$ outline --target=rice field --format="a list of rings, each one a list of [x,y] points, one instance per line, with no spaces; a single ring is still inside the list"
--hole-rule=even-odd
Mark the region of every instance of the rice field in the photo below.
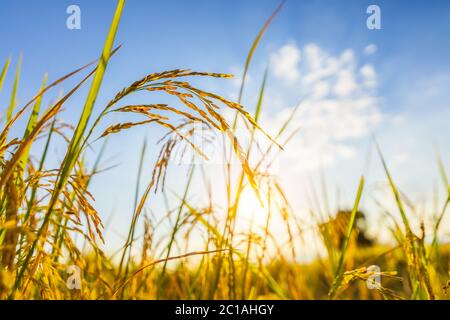
[[[374,141],[390,195],[396,204],[395,212],[380,209],[390,223],[391,244],[382,244],[366,234],[363,224],[365,217],[361,209],[362,196],[366,192],[364,176],[354,188],[354,202],[348,209],[327,213],[312,211],[309,222],[299,219],[277,176],[270,174],[274,159],[298,132],[289,125],[294,114],[274,133],[268,133],[259,121],[264,102],[267,73],[260,80],[257,106],[243,106],[242,100],[253,55],[284,4],[274,10],[249,46],[237,100],[233,101],[197,86],[199,79],[207,78],[219,84],[232,78],[230,74],[181,69],[153,72],[126,84],[121,91],[110,94],[109,104],[98,106],[96,101],[107,73],[108,63],[121,53],[121,45],[116,44],[116,35],[120,27],[120,20],[126,9],[124,0],[119,0],[102,51],[97,59],[81,67],[73,67],[54,81],[44,75],[40,90],[24,104],[17,104],[17,92],[21,74],[21,57],[12,57],[3,64],[0,75],[0,95],[10,95],[10,104],[1,108],[2,121],[0,139],[0,299],[281,299],[448,299],[450,286],[450,245],[441,241],[442,222],[450,200],[450,187],[443,160],[438,156],[436,161],[441,181],[440,188],[448,195],[437,207],[431,228],[426,228],[423,220],[412,214],[414,206],[396,184],[395,172],[391,172],[381,147]],[[112,254],[101,249],[109,244],[103,235],[109,227],[96,209],[95,196],[90,190],[91,178],[100,181],[109,171],[102,167],[103,148],[90,149],[135,128],[146,126],[158,127],[167,133],[160,137],[158,154],[150,178],[143,174],[144,156],[149,146],[144,142],[139,159],[137,186],[144,182],[145,190],[136,189],[134,208],[127,235],[118,251]],[[188,164],[186,175],[178,182],[185,188],[158,218],[148,213],[152,197],[167,195],[166,174],[170,170],[175,152],[209,161],[201,145],[210,142],[206,131],[220,136],[223,181],[208,181],[201,161]],[[62,115],[65,106],[81,88],[89,88],[79,118],[67,123]],[[249,221],[243,229],[242,211],[250,200],[268,211],[262,226]],[[204,177],[207,205],[192,202],[190,195],[197,192],[191,185],[193,175]],[[312,259],[301,261],[303,247],[311,241],[307,234],[313,234],[323,250]],[[56,165],[48,165],[55,138],[64,138],[67,150]],[[270,230],[273,219],[281,221],[286,241]],[[58,88],[76,77],[82,77],[77,84],[58,96]],[[221,204],[213,201],[213,193],[218,191],[218,182],[225,195]],[[97,160],[92,166],[86,163],[86,154],[96,151]],[[5,81],[13,81],[12,92],[1,91]],[[141,103],[128,104],[127,99],[134,96],[143,97]],[[99,133],[99,127],[113,118],[115,122]],[[44,96],[51,96],[54,102],[47,106],[42,103]],[[16,126],[25,126],[24,133],[14,136]],[[160,103],[160,97],[167,97],[172,104]],[[249,138],[244,141],[239,136],[243,130]],[[223,113],[232,113],[231,120]],[[135,121],[129,122],[130,113]]]

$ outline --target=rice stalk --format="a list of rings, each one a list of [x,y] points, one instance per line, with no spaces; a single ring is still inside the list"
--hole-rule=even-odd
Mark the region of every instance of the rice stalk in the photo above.
[[[361,177],[356,197],[353,208],[351,214],[347,229],[341,249],[340,254],[338,265],[336,271],[334,280],[331,288],[329,294],[330,299],[334,298],[338,289],[340,288],[343,278],[344,273],[343,267],[344,269],[344,263],[349,241],[354,227],[356,215],[357,214],[364,186],[364,179],[365,178]]]

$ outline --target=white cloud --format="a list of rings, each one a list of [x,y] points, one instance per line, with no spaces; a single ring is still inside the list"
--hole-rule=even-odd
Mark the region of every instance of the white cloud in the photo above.
[[[271,59],[271,67],[275,75],[283,79],[287,82],[291,82],[297,80],[299,77],[298,65],[300,61],[301,57],[300,50],[293,44],[287,44],[279,49],[276,53],[272,54]]]
[[[376,72],[373,66],[369,64],[367,64],[360,68],[360,73],[363,78],[364,84],[365,84],[367,88],[373,88],[377,86],[377,81]]]
[[[355,90],[357,86],[355,82],[354,75],[352,71],[347,69],[343,69],[345,70],[340,70],[337,74],[337,81],[335,86],[334,89],[335,94],[340,97],[348,97]]]
[[[392,158],[392,159],[394,163],[399,165],[403,164],[408,161],[410,157],[409,157],[408,153],[403,152],[401,153],[395,154]]]
[[[305,46],[304,50],[305,54],[305,58],[307,62],[307,66],[312,70],[316,70],[322,67],[323,61],[325,58],[322,52],[319,47],[315,44],[312,43]]]
[[[319,81],[312,86],[312,91],[311,93],[314,98],[322,98],[328,95],[330,91],[330,85],[328,82],[324,81]]]
[[[375,67],[368,64],[360,66],[353,50],[349,49],[345,50],[339,55],[331,55],[322,49],[316,44],[307,44],[301,49],[290,43],[278,50],[272,57],[287,56],[286,52],[296,52],[297,57],[303,56],[302,61],[291,62],[289,68],[276,66],[273,71],[274,76],[281,79],[289,79],[289,91],[284,86],[281,81],[277,81],[269,88],[266,101],[271,101],[273,96],[280,100],[280,92],[285,93],[284,108],[277,108],[279,112],[270,112],[267,108],[262,120],[264,126],[275,132],[282,126],[293,110],[292,104],[296,102],[300,97],[304,97],[300,110],[291,123],[290,128],[300,128],[300,132],[288,145],[280,160],[286,162],[281,167],[288,166],[301,172],[335,164],[339,159],[346,160],[354,158],[358,151],[355,143],[368,136],[382,117],[379,107],[375,89],[377,84]],[[282,72],[286,69],[289,76]]]
[[[364,49],[364,53],[369,56],[370,55],[374,54],[377,50],[378,49],[376,45],[374,44],[371,44],[367,45]]]
[[[279,80],[287,78],[281,73],[273,70],[268,82],[260,120],[261,126],[274,135],[290,116],[296,103],[303,97],[302,105],[288,127],[292,130],[301,129],[289,142],[275,162],[277,170],[271,171],[278,176],[297,214],[308,217],[312,194],[314,194],[314,184],[321,184],[318,179],[322,174],[327,180],[329,195],[337,194],[330,207],[352,204],[360,175],[364,175],[367,183],[366,200],[362,203],[363,209],[373,221],[378,221],[379,208],[369,199],[374,198],[386,204],[387,209],[391,209],[392,195],[385,186],[386,177],[370,138],[373,131],[391,170],[395,173],[396,182],[414,203],[420,202],[429,203],[424,197],[435,185],[439,178],[438,170],[433,165],[433,141],[441,148],[444,161],[450,160],[449,137],[445,121],[449,118],[448,95],[445,85],[450,74],[446,69],[435,75],[429,74],[418,79],[412,79],[404,93],[401,85],[395,92],[402,98],[392,106],[389,95],[378,97],[378,72],[376,65],[366,64],[364,54],[362,59],[351,50],[330,54],[315,43],[295,48],[301,58],[289,72],[296,74],[288,83]],[[385,193],[379,196],[373,191],[380,186]],[[386,114],[382,114],[380,107],[381,103],[385,106]],[[268,141],[263,137],[257,141],[262,145]],[[256,101],[258,92],[255,81],[256,94],[251,98]],[[278,142],[283,143],[286,139],[282,138]],[[434,212],[431,207],[426,212]],[[285,137],[290,135],[289,129]]]
[[[345,64],[345,63],[352,64],[354,63],[355,59],[355,55],[352,49],[346,49],[341,55],[341,62]]]

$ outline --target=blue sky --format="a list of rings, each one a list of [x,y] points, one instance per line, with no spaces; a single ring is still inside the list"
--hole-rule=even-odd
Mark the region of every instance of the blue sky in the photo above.
[[[307,90],[323,89],[345,76],[359,77],[364,70],[370,74],[373,85],[365,87],[356,80],[358,96],[330,92],[310,100],[312,106],[330,102],[346,106],[346,98],[371,104],[356,120],[367,121],[367,128],[352,129],[354,110],[360,110],[357,105],[333,114],[323,109],[330,124],[323,122],[323,127],[315,127],[313,114],[307,111],[298,121],[299,125],[306,123],[306,136],[329,130],[318,144],[326,149],[306,148],[304,154],[298,155],[299,145],[315,144],[304,140],[294,140],[292,149],[287,149],[282,167],[290,166],[290,172],[280,172],[294,203],[303,206],[297,183],[303,177],[317,177],[319,169],[324,170],[332,188],[342,188],[347,195],[346,202],[351,201],[360,174],[369,175],[372,189],[383,179],[377,158],[370,152],[370,164],[366,162],[372,132],[377,136],[401,186],[413,194],[414,199],[429,198],[429,193],[439,181],[435,164],[434,145],[438,144],[446,163],[450,164],[449,94],[450,68],[450,1],[300,1],[290,0],[275,19],[257,51],[251,69],[244,104],[252,112],[260,80],[267,63],[271,65],[265,111],[267,126],[275,126],[277,117],[293,107],[301,96],[311,94]],[[240,76],[247,52],[258,30],[279,2],[274,0],[190,1],[149,1],[127,0],[116,40],[124,46],[111,61],[96,108],[103,105],[124,86],[148,73],[176,68],[189,68],[201,71],[230,72]],[[114,1],[21,1],[3,0],[0,13],[0,63],[12,55],[14,68],[19,53],[23,53],[24,61],[18,97],[22,104],[37,91],[44,73],[54,79],[98,57],[114,10]],[[119,211],[114,218],[118,233],[123,234],[129,216],[140,147],[144,136],[157,137],[162,133],[152,129],[137,129],[112,139],[107,152],[108,163],[122,165],[94,181],[93,190],[97,197],[97,206],[106,220],[112,210]],[[303,83],[305,76],[313,76],[312,56],[342,63],[329,82]],[[366,7],[375,3],[381,7],[382,30],[367,30],[366,25]],[[66,107],[63,120],[74,123],[78,119],[86,92],[85,88]],[[82,30],[66,29],[66,8],[73,3],[81,7]],[[235,96],[238,89],[233,81],[215,80],[201,83],[229,97]],[[333,159],[316,168],[307,167],[292,168],[301,160],[316,162],[325,149]],[[0,104],[7,105],[13,76],[11,71],[0,95]],[[184,177],[182,171],[175,170],[169,182]],[[54,147],[54,158],[61,158],[64,150]],[[292,72],[291,82],[282,77],[283,70]],[[57,95],[57,91],[47,97],[46,103]],[[156,146],[150,145],[149,153],[156,152]],[[335,123],[341,121],[345,131]]]
[[[450,47],[449,39],[450,31],[449,25],[450,5],[447,1],[397,1],[377,1],[382,10],[382,31],[370,31],[365,26],[366,15],[365,10],[372,1],[289,1],[270,29],[268,36],[258,52],[259,58],[264,59],[273,47],[280,46],[288,39],[293,39],[301,43],[315,42],[328,51],[337,53],[344,48],[360,48],[374,41],[383,52],[372,59],[390,80],[403,81],[410,76],[419,76],[426,72],[438,71],[443,67],[439,62],[448,58]],[[182,66],[206,68],[223,68],[223,64],[241,64],[251,42],[268,15],[277,5],[279,1],[143,1],[131,0],[127,2],[117,40],[125,45],[116,61],[118,66],[127,61],[127,70],[120,69],[122,78],[135,77],[136,71],[145,68],[153,70]],[[113,1],[54,1],[32,2],[3,1],[0,21],[2,42],[1,59],[23,52],[25,56],[24,71],[32,84],[37,82],[45,71],[56,75],[65,72],[68,68],[85,63],[98,55],[114,9]],[[82,10],[82,30],[72,31],[65,28],[66,15],[65,10],[69,4],[78,4]],[[393,88],[392,82],[383,89]],[[397,72],[391,69],[393,63]],[[111,73],[116,71],[113,65]]]

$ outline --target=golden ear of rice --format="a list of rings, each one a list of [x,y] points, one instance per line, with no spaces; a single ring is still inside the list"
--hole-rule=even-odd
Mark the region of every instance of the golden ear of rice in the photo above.
[[[105,130],[100,137],[101,138],[105,137],[111,134],[120,132],[120,131],[131,128],[137,126],[145,124],[156,121],[156,119],[152,119],[148,120],[139,122],[134,122],[121,123],[113,125],[112,125]]]
[[[259,130],[274,143],[276,143],[266,132],[261,129],[253,117],[240,105],[215,94],[196,88],[186,81],[178,81],[179,78],[201,76],[223,78],[231,78],[231,75],[219,73],[200,72],[178,69],[163,72],[150,74],[133,83],[119,92],[106,106],[94,123],[87,137],[89,137],[102,118],[111,112],[130,112],[146,116],[150,120],[139,122],[130,122],[112,125],[102,133],[101,138],[136,126],[152,122],[165,128],[192,147],[196,152],[206,159],[206,155],[184,135],[178,131],[177,126],[171,123],[170,118],[155,112],[169,112],[181,117],[187,123],[201,123],[226,133],[234,152],[241,163],[244,172],[259,198],[255,175],[249,165],[247,157],[236,136],[230,131],[230,127],[226,120],[216,110],[220,109],[219,104],[235,110],[242,115],[251,125]],[[113,106],[126,97],[142,90],[151,91],[160,91],[176,97],[185,106],[196,114],[163,104],[151,104],[129,105],[111,110]],[[176,144],[176,139],[168,145]],[[200,102],[201,107],[195,102]]]

